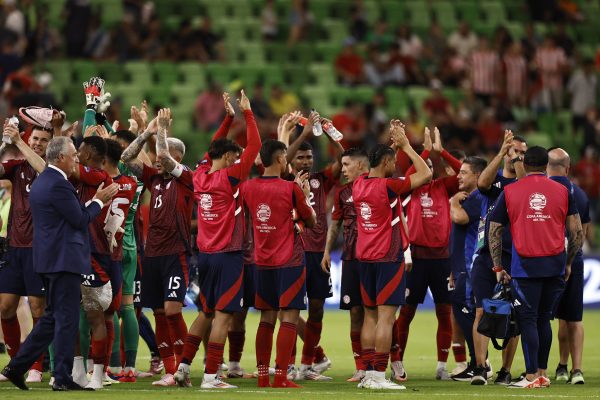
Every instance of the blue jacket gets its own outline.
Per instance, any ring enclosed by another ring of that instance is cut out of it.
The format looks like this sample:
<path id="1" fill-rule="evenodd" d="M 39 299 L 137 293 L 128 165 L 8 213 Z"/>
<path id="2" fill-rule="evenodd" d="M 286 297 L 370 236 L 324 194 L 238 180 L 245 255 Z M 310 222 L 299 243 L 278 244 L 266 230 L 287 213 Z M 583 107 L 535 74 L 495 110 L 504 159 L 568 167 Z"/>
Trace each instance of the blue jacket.
<path id="1" fill-rule="evenodd" d="M 92 202 L 87 207 L 81 204 L 74 188 L 64 177 L 60 172 L 52 168 L 47 167 L 35 180 L 31 187 L 29 200 L 33 221 L 33 258 L 34 270 L 38 273 L 47 273 L 68 272 L 78 274 L 91 274 L 91 267 L 88 225 L 101 211 L 100 205 L 96 202 Z"/>

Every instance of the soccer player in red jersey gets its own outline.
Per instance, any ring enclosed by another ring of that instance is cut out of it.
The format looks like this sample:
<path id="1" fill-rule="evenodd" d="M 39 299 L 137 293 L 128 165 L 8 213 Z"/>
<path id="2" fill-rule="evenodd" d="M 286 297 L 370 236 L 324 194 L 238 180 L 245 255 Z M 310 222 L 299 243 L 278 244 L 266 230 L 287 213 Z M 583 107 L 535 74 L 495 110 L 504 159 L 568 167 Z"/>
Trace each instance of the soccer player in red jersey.
<path id="1" fill-rule="evenodd" d="M 256 337 L 256 349 L 259 387 L 269 387 L 269 364 L 271 356 L 274 327 L 279 311 L 281 322 L 276 344 L 276 361 L 273 387 L 295 388 L 299 386 L 287 379 L 287 368 L 296 338 L 296 328 L 300 310 L 306 307 L 305 300 L 306 288 L 305 284 L 306 274 L 302 244 L 293 219 L 294 215 L 308 227 L 313 227 L 317 218 L 307 199 L 310 192 L 307 179 L 300 180 L 302 188 L 295 182 L 287 181 L 279 178 L 287 170 L 286 147 L 281 141 L 268 140 L 262 146 L 260 154 L 265 170 L 261 177 L 248 181 L 244 187 L 243 198 L 252 220 L 256 269 L 256 288 L 255 307 L 261 311 L 261 318 Z"/>
<path id="2" fill-rule="evenodd" d="M 368 172 L 369 168 L 368 155 L 363 149 L 353 148 L 344 152 L 341 159 L 342 165 L 342 173 L 347 183 L 337 189 L 335 193 L 332 214 L 333 223 L 329 226 L 326 245 L 322 263 L 323 271 L 329 274 L 331 263 L 331 250 L 334 245 L 341 227 L 343 226 L 343 251 L 342 256 L 343 264 L 342 269 L 340 301 L 340 309 L 350 310 L 350 335 L 356 370 L 353 376 L 347 380 L 351 382 L 358 382 L 364 377 L 366 368 L 360 356 L 361 352 L 360 334 L 363 322 L 364 313 L 360 289 L 360 263 L 357 259 L 355 252 L 357 235 L 356 218 L 356 212 L 352 195 L 352 186 L 355 180 L 361 175 Z"/>
<path id="3" fill-rule="evenodd" d="M 7 251 L 3 259 L 8 260 L 0 270 L 0 309 L 2 329 L 9 356 L 14 357 L 19 350 L 21 338 L 20 328 L 16 313 L 21 296 L 28 296 L 29 303 L 34 323 L 43 315 L 45 306 L 45 292 L 42 280 L 34 271 L 32 246 L 33 234 L 32 218 L 29 206 L 29 193 L 31 185 L 38 174 L 42 172 L 45 167 L 45 153 L 47 145 L 52 138 L 52 132 L 35 126 L 26 144 L 21 138 L 18 127 L 5 121 L 3 134 L 11 138 L 13 142 L 25 157 L 25 160 L 9 160 L 0 164 L 0 177 L 11 181 L 13 187 L 11 204 L 8 223 L 8 233 L 9 243 L 3 245 L 2 252 Z M 43 355 L 32 367 L 26 380 L 28 382 L 41 382 Z"/>
<path id="4" fill-rule="evenodd" d="M 332 380 L 320 374 L 331 366 L 331 362 L 324 354 L 319 345 L 321 334 L 325 299 L 333 295 L 330 276 L 322 270 L 321 265 L 327 237 L 327 208 L 326 203 L 327 195 L 339 180 L 341 165 L 338 159 L 322 171 L 311 173 L 314 163 L 312 146 L 306 141 L 312 134 L 312 124 L 321 117 L 314 111 L 310 117 L 310 123 L 306 124 L 304 131 L 290 146 L 287 158 L 291 165 L 294 174 L 301 172 L 309 174 L 308 180 L 310 188 L 309 201 L 317 216 L 317 222 L 314 227 L 305 229 L 302 234 L 306 261 L 306 278 L 307 296 L 309 301 L 308 316 L 306 323 L 301 319 L 298 326 L 299 334 L 304 342 L 302 353 L 301 367 L 297 374 L 297 379 L 306 380 Z M 342 146 L 327 135 L 337 152 L 337 156 L 341 156 L 344 150 Z"/>
<path id="5" fill-rule="evenodd" d="M 416 172 L 405 178 L 391 178 L 395 171 L 395 154 L 391 147 L 382 144 L 376 145 L 369 155 L 370 171 L 356 179 L 353 185 L 352 195 L 357 215 L 358 235 L 356 249 L 356 256 L 361 262 L 360 274 L 362 299 L 365 313 L 361 335 L 362 357 L 367 366 L 366 376 L 358 386 L 373 389 L 404 389 L 404 387 L 386 380 L 385 375 L 391 344 L 396 309 L 405 302 L 405 288 L 402 235 L 401 228 L 401 203 L 398 197 L 429 182 L 432 174 L 424 160 L 411 147 L 404 131 L 404 126 L 399 120 L 392 120 L 390 126 L 390 135 L 393 143 L 409 156 L 415 167 Z"/>
<path id="6" fill-rule="evenodd" d="M 156 323 L 156 334 L 160 354 L 164 364 L 166 373 L 161 379 L 153 384 L 159 386 L 176 386 L 173 375 L 176 371 L 176 358 L 181 359 L 187 328 L 182 315 L 182 309 L 188 282 L 188 257 L 190 253 L 191 219 L 193 204 L 193 174 L 187 167 L 181 164 L 185 151 L 185 146 L 181 140 L 166 136 L 171 124 L 171 113 L 169 109 L 161 109 L 156 119 L 150 123 L 146 131 L 139 136 L 123 153 L 122 160 L 137 177 L 141 179 L 151 194 L 148 235 L 144 254 L 141 293 L 142 305 L 153 309 Z M 154 169 L 145 165 L 136 158 L 145 143 L 154 133 L 155 128 L 157 136 L 156 144 L 157 158 Z"/>
<path id="7" fill-rule="evenodd" d="M 235 387 L 220 380 L 217 373 L 223 358 L 224 345 L 234 312 L 241 312 L 243 307 L 243 262 L 242 245 L 244 234 L 244 216 L 239 188 L 241 182 L 247 179 L 261 145 L 260 136 L 250 106 L 250 102 L 242 89 L 238 104 L 245 116 L 247 128 L 247 146 L 243 153 L 237 144 L 229 139 L 219 139 L 211 143 L 208 154 L 212 162 L 204 161 L 194 173 L 194 192 L 198 205 L 198 228 L 199 268 L 204 276 L 201 283 L 200 294 L 202 309 L 201 313 L 208 315 L 214 314 L 208 345 L 205 371 L 201 387 L 207 389 L 226 389 Z M 189 386 L 189 364 L 182 362 L 179 366 L 176 377 L 178 384 Z"/>
<path id="8" fill-rule="evenodd" d="M 407 376 L 402 362 L 408 338 L 410 324 L 416 312 L 418 305 L 423 303 L 429 287 L 433 295 L 438 323 L 436 339 L 437 343 L 437 358 L 436 379 L 450 380 L 446 365 L 452 338 L 451 311 L 451 292 L 449 287 L 450 263 L 449 243 L 451 226 L 449 198 L 458 192 L 458 173 L 462 163 L 447 152 L 442 146 L 440 131 L 435 127 L 435 141 L 431 140 L 429 129 L 425 127 L 424 140 L 424 150 L 421 156 L 433 169 L 433 164 L 429 159 L 430 153 L 437 153 L 454 170 L 454 175 L 437 178 L 413 191 L 407 207 L 408 228 L 413 266 L 407 275 L 407 293 L 406 304 L 402 306 L 396 323 L 399 349 L 398 360 L 391 363 L 395 379 L 402 381 L 406 380 Z M 415 168 L 410 168 L 407 173 L 411 173 Z"/>

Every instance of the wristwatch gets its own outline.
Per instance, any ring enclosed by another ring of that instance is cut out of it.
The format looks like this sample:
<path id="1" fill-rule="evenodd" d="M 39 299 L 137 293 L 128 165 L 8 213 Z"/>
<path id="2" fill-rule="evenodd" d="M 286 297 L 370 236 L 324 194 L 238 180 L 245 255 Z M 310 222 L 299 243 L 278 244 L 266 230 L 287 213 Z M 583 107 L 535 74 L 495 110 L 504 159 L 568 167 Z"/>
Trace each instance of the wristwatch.
<path id="1" fill-rule="evenodd" d="M 511 163 L 513 164 L 517 162 L 523 162 L 523 158 L 522 156 L 518 156 L 516 157 L 512 159 L 511 158 Z"/>

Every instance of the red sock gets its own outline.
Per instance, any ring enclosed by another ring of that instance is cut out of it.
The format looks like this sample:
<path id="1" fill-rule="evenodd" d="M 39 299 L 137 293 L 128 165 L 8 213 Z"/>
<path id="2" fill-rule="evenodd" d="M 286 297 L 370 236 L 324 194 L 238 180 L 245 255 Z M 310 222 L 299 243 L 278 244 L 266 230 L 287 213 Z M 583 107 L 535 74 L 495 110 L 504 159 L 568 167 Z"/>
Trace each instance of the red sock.
<path id="1" fill-rule="evenodd" d="M 105 367 L 109 367 L 107 365 L 110 360 L 112 351 L 112 347 L 115 339 L 115 335 L 113 318 L 111 317 L 110 319 L 106 319 L 105 322 L 106 329 L 107 335 L 107 339 L 106 358 L 107 362 L 105 366 Z"/>
<path id="2" fill-rule="evenodd" d="M 289 364 L 291 365 L 295 365 L 296 361 L 297 345 L 297 336 L 296 339 L 294 341 L 291 355 Z"/>
<path id="3" fill-rule="evenodd" d="M 297 327 L 295 324 L 288 322 L 281 322 L 277 337 L 276 348 L 276 374 L 274 380 L 274 385 L 282 384 L 281 382 L 287 381 L 287 367 L 289 363 L 291 355 L 292 345 L 295 340 L 297 333 Z"/>
<path id="4" fill-rule="evenodd" d="M 351 331 L 350 335 L 351 341 L 351 345 L 353 353 L 355 364 L 357 370 L 365 370 L 365 366 L 361 356 L 362 349 L 360 339 L 360 331 Z"/>
<path id="5" fill-rule="evenodd" d="M 185 344 L 183 350 L 181 362 L 190 365 L 195 357 L 201 343 L 202 338 L 198 336 L 192 334 L 188 334 L 186 338 Z"/>
<path id="6" fill-rule="evenodd" d="M 267 322 L 260 322 L 257 332 L 255 350 L 256 348 L 256 355 L 258 371 L 260 376 L 266 373 L 267 378 L 269 373 L 268 371 L 271 357 L 274 328 L 274 325 Z"/>
<path id="7" fill-rule="evenodd" d="M 107 341 L 106 336 L 104 339 L 96 340 L 92 338 L 91 343 L 91 349 L 90 356 L 93 360 L 94 364 L 106 365 Z"/>
<path id="8" fill-rule="evenodd" d="M 302 351 L 302 356 L 301 363 L 305 365 L 312 365 L 315 359 L 315 352 L 320 340 L 322 328 L 322 322 L 314 322 L 307 319 L 305 329 L 304 343 Z"/>
<path id="9" fill-rule="evenodd" d="M 41 372 L 43 371 L 43 363 L 45 355 L 45 352 L 43 352 L 40 356 L 34 363 L 31 368 Z M 39 319 L 40 318 L 37 318 L 33 317 L 33 325 L 34 327 L 37 323 Z"/>
<path id="10" fill-rule="evenodd" d="M 455 362 L 466 362 L 466 350 L 465 346 L 459 343 L 454 343 L 453 345 L 452 343 L 452 348 L 455 360 Z"/>
<path id="11" fill-rule="evenodd" d="M 167 317 L 168 327 L 174 354 L 176 358 L 176 363 L 180 363 L 186 338 L 187 334 L 187 327 L 184 319 L 181 312 Z"/>
<path id="12" fill-rule="evenodd" d="M 156 339 L 160 356 L 164 364 L 166 374 L 174 374 L 176 371 L 176 362 L 174 357 L 167 319 L 165 315 L 154 313 L 156 323 L 155 330 Z"/>
<path id="13" fill-rule="evenodd" d="M 452 334 L 451 317 L 451 304 L 436 304 L 436 314 L 438 321 L 438 326 L 436 338 L 437 346 L 437 353 L 438 361 L 446 362 L 448 358 L 451 345 Z"/>
<path id="14" fill-rule="evenodd" d="M 389 353 L 383 353 L 377 352 L 374 354 L 373 361 L 373 369 L 376 371 L 381 372 L 385 372 L 387 368 Z"/>
<path id="15" fill-rule="evenodd" d="M 416 308 L 406 305 L 401 307 L 400 312 L 398 319 L 398 338 L 397 340 L 399 348 L 398 351 L 400 360 L 403 360 L 404 353 L 406 348 L 409 331 L 409 327 L 411 322 L 414 317 L 416 310 Z"/>
<path id="16" fill-rule="evenodd" d="M 399 318 L 394 322 L 392 334 L 392 339 L 390 351 L 390 361 L 393 362 L 397 361 L 401 361 L 400 355 L 399 334 L 399 330 L 400 320 Z"/>
<path id="17" fill-rule="evenodd" d="M 3 318 L 1 320 L 1 324 L 5 342 L 7 349 L 8 353 L 11 358 L 15 357 L 20 347 L 20 335 L 21 337 L 20 326 L 16 315 L 12 318 L 7 319 Z"/>
<path id="18" fill-rule="evenodd" d="M 322 347 L 319 344 L 315 350 L 314 362 L 317 363 L 321 362 L 326 356 Z"/>
<path id="19" fill-rule="evenodd" d="M 245 342 L 245 337 L 246 331 L 228 331 L 229 349 L 229 362 L 240 362 Z"/>
<path id="20" fill-rule="evenodd" d="M 375 354 L 375 350 L 373 349 L 365 349 L 363 348 L 362 352 L 361 357 L 366 368 L 366 370 L 373 370 L 373 362 Z"/>
<path id="21" fill-rule="evenodd" d="M 206 374 L 216 374 L 221 363 L 223 359 L 224 347 L 224 343 L 208 342 L 207 351 L 205 371 Z"/>

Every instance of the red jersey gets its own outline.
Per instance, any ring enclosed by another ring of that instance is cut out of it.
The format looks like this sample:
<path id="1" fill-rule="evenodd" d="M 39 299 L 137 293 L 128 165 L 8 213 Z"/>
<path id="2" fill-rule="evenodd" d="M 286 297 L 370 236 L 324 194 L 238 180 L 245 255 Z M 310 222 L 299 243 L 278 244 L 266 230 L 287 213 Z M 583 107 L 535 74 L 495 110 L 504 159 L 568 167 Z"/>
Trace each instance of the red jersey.
<path id="1" fill-rule="evenodd" d="M 151 196 L 147 239 L 144 254 L 149 257 L 177 254 L 190 251 L 191 229 L 191 221 L 193 202 L 193 174 L 185 165 L 182 173 L 178 178 L 171 176 L 166 178 L 155 169 L 144 165 L 142 179 L 144 185 L 150 192 Z"/>
<path id="2" fill-rule="evenodd" d="M 123 221 L 121 227 L 124 229 L 129 210 L 137 189 L 137 181 L 132 177 L 125 175 L 120 175 L 112 179 L 119 185 L 119 190 L 111 202 L 109 207 L 105 208 L 102 214 L 106 217 L 106 216 L 110 207 L 110 213 L 118 215 L 123 217 Z M 116 238 L 118 246 L 113 250 L 112 259 L 117 261 L 121 261 L 123 256 L 123 233 L 117 233 Z"/>
<path id="3" fill-rule="evenodd" d="M 243 198 L 251 218 L 254 241 L 254 257 L 257 265 L 269 267 L 283 267 L 304 265 L 303 247 L 299 236 L 296 232 L 292 218 L 292 213 L 295 208 L 301 219 L 305 220 L 309 218 L 313 212 L 303 192 L 296 183 L 284 180 L 278 177 L 261 177 L 248 181 L 243 190 Z"/>
<path id="4" fill-rule="evenodd" d="M 403 255 L 401 224 L 401 202 L 399 196 L 410 191 L 411 187 L 410 178 L 369 178 L 367 173 L 357 179 L 353 185 L 352 195 L 357 215 L 357 223 L 358 233 L 356 249 L 356 257 L 360 260 L 366 262 L 393 262 L 402 261 Z"/>
<path id="5" fill-rule="evenodd" d="M 316 225 L 312 228 L 306 228 L 302 234 L 302 238 L 304 245 L 304 250 L 310 252 L 323 252 L 325 248 L 328 227 L 326 202 L 328 193 L 335 185 L 337 181 L 333 176 L 331 167 L 329 167 L 320 172 L 311 174 L 309 180 L 310 190 L 310 194 L 308 198 L 309 202 L 316 214 Z"/>
<path id="6" fill-rule="evenodd" d="M 356 260 L 356 244 L 358 233 L 356 223 L 356 212 L 352 195 L 352 183 L 347 183 L 336 190 L 332 213 L 332 219 L 335 221 L 343 220 L 343 245 L 342 260 Z"/>
<path id="7" fill-rule="evenodd" d="M 10 180 L 12 184 L 12 191 L 7 233 L 11 247 L 32 247 L 33 232 L 31 211 L 29 204 L 29 194 L 31 185 L 37 176 L 37 173 L 26 160 L 10 160 L 2 163 L 4 170 L 4 174 L 2 179 Z"/>
<path id="8" fill-rule="evenodd" d="M 79 180 L 75 180 L 72 176 L 70 180 L 76 189 L 82 204 L 86 203 L 92 199 L 96 193 L 98 187 L 102 182 L 105 188 L 114 182 L 105 170 L 98 169 L 89 167 L 79 164 Z M 91 252 L 104 255 L 110 255 L 110 251 L 107 239 L 104 230 L 104 221 L 106 216 L 107 206 L 92 222 L 89 227 L 91 242 Z"/>

